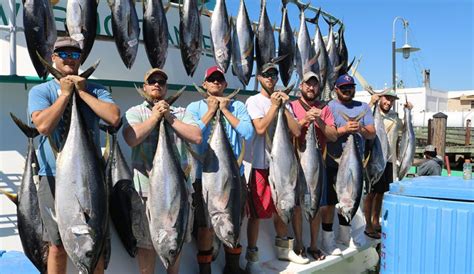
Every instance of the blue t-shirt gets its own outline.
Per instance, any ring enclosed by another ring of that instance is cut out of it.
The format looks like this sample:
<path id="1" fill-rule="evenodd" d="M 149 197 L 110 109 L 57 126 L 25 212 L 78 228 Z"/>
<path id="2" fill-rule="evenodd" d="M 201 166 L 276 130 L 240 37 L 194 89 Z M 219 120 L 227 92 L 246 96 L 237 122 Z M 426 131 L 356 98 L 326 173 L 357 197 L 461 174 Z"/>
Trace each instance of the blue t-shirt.
<path id="1" fill-rule="evenodd" d="M 228 119 L 223 118 L 226 133 L 235 156 L 238 158 L 241 152 L 243 140 L 241 139 L 249 140 L 253 137 L 254 131 L 251 119 L 243 102 L 232 100 L 228 106 L 229 111 L 240 121 L 235 130 L 227 120 Z M 199 155 L 203 155 L 207 151 L 208 143 L 207 144 L 212 128 L 212 122 L 209 122 L 207 126 L 203 123 L 201 119 L 208 110 L 208 106 L 206 100 L 199 100 L 201 101 L 194 102 L 188 105 L 186 111 L 192 114 L 194 119 L 198 124 L 202 132 L 202 143 L 196 147 Z M 202 167 L 198 160 L 198 164 L 196 178 L 200 180 L 202 173 Z M 244 166 L 242 165 L 240 169 L 242 176 L 244 173 Z"/>
<path id="2" fill-rule="evenodd" d="M 334 121 L 336 128 L 344 126 L 347 122 L 341 114 L 342 113 L 352 118 L 354 118 L 360 114 L 365 111 L 365 115 L 359 120 L 361 126 L 374 125 L 374 120 L 372 112 L 370 108 L 367 103 L 357 101 L 353 101 L 347 104 L 342 103 L 336 99 L 331 101 L 328 105 L 334 117 Z M 342 154 L 342 152 L 346 142 L 349 134 L 344 134 L 346 135 L 339 136 L 336 142 L 327 142 L 327 151 L 331 156 L 326 157 L 326 162 L 328 166 L 334 167 L 338 166 L 332 157 L 339 158 Z M 355 134 L 356 140 L 361 156 L 364 154 L 365 141 L 363 137 L 360 133 Z"/>
<path id="3" fill-rule="evenodd" d="M 28 112 L 31 117 L 32 112 L 41 111 L 50 107 L 58 98 L 60 94 L 60 84 L 54 80 L 49 81 L 35 86 L 30 90 L 28 100 Z M 55 176 L 56 172 L 56 160 L 54 154 L 47 136 L 40 135 L 38 150 L 37 154 L 40 167 L 39 174 L 41 176 Z M 86 125 L 99 152 L 100 152 L 100 146 L 99 117 L 94 113 L 90 107 L 81 100 L 78 100 L 79 104 L 79 110 L 83 117 Z M 87 82 L 87 92 L 93 96 L 105 102 L 114 103 L 110 94 L 103 85 Z M 65 128 L 62 117 L 57 126 L 51 135 L 51 140 L 58 149 L 60 147 L 63 141 L 61 137 L 62 133 L 61 130 Z"/>

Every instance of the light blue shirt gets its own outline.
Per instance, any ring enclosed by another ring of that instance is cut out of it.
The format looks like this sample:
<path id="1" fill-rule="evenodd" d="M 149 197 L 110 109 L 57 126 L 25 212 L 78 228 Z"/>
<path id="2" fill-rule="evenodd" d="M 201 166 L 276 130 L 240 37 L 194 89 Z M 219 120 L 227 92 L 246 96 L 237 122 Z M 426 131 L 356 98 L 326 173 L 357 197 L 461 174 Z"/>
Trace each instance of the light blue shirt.
<path id="1" fill-rule="evenodd" d="M 35 86 L 29 91 L 28 104 L 28 112 L 31 118 L 32 112 L 41 111 L 50 107 L 58 98 L 60 94 L 60 84 L 54 80 L 49 81 Z M 37 157 L 38 155 L 39 168 L 39 176 L 56 176 L 56 160 L 54 154 L 47 136 L 40 135 Z M 91 135 L 92 139 L 95 143 L 100 156 L 100 137 L 99 122 L 100 118 L 94 113 L 90 107 L 81 100 L 78 100 L 79 111 L 84 119 L 85 125 Z M 114 103 L 110 93 L 101 85 L 89 82 L 87 82 L 87 92 L 100 100 L 105 102 Z M 51 138 L 57 148 L 60 148 L 63 142 L 61 130 L 65 128 L 62 117 L 58 124 L 52 133 Z"/>
<path id="2" fill-rule="evenodd" d="M 242 149 L 242 144 L 244 140 L 250 140 L 254 133 L 254 131 L 251 119 L 244 104 L 239 101 L 233 100 L 229 103 L 228 110 L 240 121 L 235 130 L 227 120 L 228 119 L 223 119 L 226 133 L 235 156 L 238 158 Z M 194 102 L 188 105 L 187 109 L 185 110 L 193 115 L 194 120 L 196 120 L 202 132 L 203 142 L 199 145 L 197 145 L 197 153 L 200 155 L 204 155 L 208 147 L 208 139 L 210 138 L 210 134 L 212 130 L 212 124 L 210 121 L 207 126 L 203 123 L 201 119 L 208 111 L 208 106 L 206 100 L 199 100 L 201 101 Z M 198 163 L 196 178 L 200 180 L 202 173 L 202 168 L 201 163 Z M 240 168 L 241 175 L 245 174 L 243 164 Z"/>

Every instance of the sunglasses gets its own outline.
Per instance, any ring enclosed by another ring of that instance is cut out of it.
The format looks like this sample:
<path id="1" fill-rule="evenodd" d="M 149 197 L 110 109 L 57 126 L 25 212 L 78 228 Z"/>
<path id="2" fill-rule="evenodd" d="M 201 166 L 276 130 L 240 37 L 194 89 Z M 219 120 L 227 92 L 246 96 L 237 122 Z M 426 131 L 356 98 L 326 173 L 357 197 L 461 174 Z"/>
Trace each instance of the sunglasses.
<path id="1" fill-rule="evenodd" d="M 163 79 L 151 79 L 147 80 L 146 84 L 149 85 L 153 86 L 154 85 L 158 83 L 161 87 L 162 86 L 166 85 L 167 81 Z"/>
<path id="2" fill-rule="evenodd" d="M 261 75 L 262 77 L 267 78 L 272 78 L 274 80 L 278 78 L 278 73 L 272 70 L 273 71 L 263 72 Z"/>
<path id="3" fill-rule="evenodd" d="M 354 90 L 352 89 L 356 88 L 352 85 L 345 85 L 337 88 L 342 91 L 342 92 Z"/>
<path id="4" fill-rule="evenodd" d="M 225 78 L 221 75 L 211 75 L 205 80 L 208 82 L 213 82 L 218 81 L 216 82 L 221 82 L 225 81 Z"/>
<path id="5" fill-rule="evenodd" d="M 81 53 L 77 52 L 66 52 L 61 51 L 54 53 L 62 59 L 70 58 L 71 59 L 75 60 L 79 60 L 81 55 Z"/>

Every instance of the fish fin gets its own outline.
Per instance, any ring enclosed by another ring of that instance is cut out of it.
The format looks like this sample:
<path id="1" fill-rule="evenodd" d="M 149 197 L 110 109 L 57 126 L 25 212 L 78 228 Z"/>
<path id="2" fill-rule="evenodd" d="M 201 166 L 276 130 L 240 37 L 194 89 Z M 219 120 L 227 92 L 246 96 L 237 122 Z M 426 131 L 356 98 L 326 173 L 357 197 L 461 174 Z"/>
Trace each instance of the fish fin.
<path id="1" fill-rule="evenodd" d="M 266 149 L 267 147 L 268 151 L 271 151 L 273 141 L 272 143 L 272 140 L 270 138 L 269 134 L 268 133 L 267 131 L 265 134 L 266 145 Z"/>
<path id="2" fill-rule="evenodd" d="M 228 99 L 232 99 L 239 93 L 241 89 L 240 88 L 236 88 L 238 89 L 235 89 L 232 93 L 225 97 Z"/>
<path id="3" fill-rule="evenodd" d="M 237 161 L 239 168 L 242 164 L 245 152 L 245 142 L 243 142 L 242 145 L 240 153 L 238 158 Z"/>
<path id="4" fill-rule="evenodd" d="M 289 94 L 293 89 L 295 85 L 295 83 L 294 83 L 290 85 L 280 92 L 286 93 L 284 94 Z"/>
<path id="5" fill-rule="evenodd" d="M 55 222 L 57 223 L 57 218 L 55 214 L 53 212 L 51 208 L 47 207 L 45 207 L 46 209 L 46 211 L 51 217 L 54 221 Z"/>
<path id="6" fill-rule="evenodd" d="M 43 65 L 48 71 L 50 73 L 57 79 L 59 80 L 65 76 L 62 72 L 59 71 L 50 64 L 40 55 L 38 51 L 36 51 L 36 54 L 40 61 Z"/>
<path id="7" fill-rule="evenodd" d="M 275 64 L 279 63 L 285 59 L 288 55 L 289 54 L 283 54 L 285 55 L 277 56 L 271 59 L 269 63 L 271 63 Z"/>
<path id="8" fill-rule="evenodd" d="M 84 218 L 85 222 L 88 223 L 90 219 L 90 213 L 84 208 L 79 199 L 76 194 L 75 196 L 78 203 Z"/>
<path id="9" fill-rule="evenodd" d="M 332 159 L 337 163 L 340 164 L 340 157 L 336 157 L 330 153 L 326 151 L 326 155 L 328 156 Z"/>
<path id="10" fill-rule="evenodd" d="M 170 105 L 171 105 L 182 95 L 186 88 L 186 86 L 183 86 L 177 93 L 166 98 L 165 101 Z"/>
<path id="11" fill-rule="evenodd" d="M 53 152 L 54 157 L 57 159 L 57 154 L 59 153 L 59 149 L 58 148 L 54 142 L 50 134 L 48 137 L 47 135 L 47 138 L 49 142 Z"/>
<path id="12" fill-rule="evenodd" d="M 354 64 L 355 60 L 355 57 L 353 57 L 353 59 L 348 66 L 346 72 L 350 70 Z"/>
<path id="13" fill-rule="evenodd" d="M 39 135 L 39 133 L 37 129 L 29 126 L 23 122 L 12 113 L 10 111 L 10 115 L 12 119 L 15 123 L 28 138 L 34 138 Z"/>
<path id="14" fill-rule="evenodd" d="M 206 91 L 198 86 L 197 84 L 193 83 L 193 84 L 195 88 L 199 93 L 200 94 L 205 98 L 209 97 L 209 96 Z"/>
<path id="15" fill-rule="evenodd" d="M 0 193 L 4 194 L 6 197 L 16 205 L 18 206 L 18 196 L 19 195 L 15 194 L 8 192 L 4 191 L 6 190 L 0 189 Z"/>
<path id="16" fill-rule="evenodd" d="M 139 95 L 152 106 L 154 106 L 154 103 L 152 98 L 146 94 L 144 90 L 136 85 L 134 84 L 136 90 Z"/>
<path id="17" fill-rule="evenodd" d="M 100 63 L 101 60 L 99 58 L 93 65 L 80 74 L 81 77 L 86 78 L 86 79 L 90 77 L 96 69 Z"/>
<path id="18" fill-rule="evenodd" d="M 106 129 L 104 130 L 103 126 L 105 125 L 101 124 L 99 126 L 101 130 L 105 131 L 106 133 L 106 142 L 104 152 L 102 157 L 105 163 L 108 160 L 111 153 L 111 147 L 110 136 L 110 132 Z"/>
<path id="19" fill-rule="evenodd" d="M 363 163 L 363 168 L 366 168 L 371 157 L 372 150 L 371 152 L 370 150 L 366 158 L 364 159 L 362 165 Z"/>
<path id="20" fill-rule="evenodd" d="M 183 144 L 184 143 L 187 150 L 189 151 L 192 156 L 193 157 L 199 161 L 201 163 L 205 162 L 204 161 L 204 157 L 200 155 L 195 151 L 194 151 L 189 143 L 183 140 Z"/>
<path id="21" fill-rule="evenodd" d="M 318 24 L 319 17 L 321 13 L 321 8 L 319 8 L 314 17 L 309 19 L 307 18 L 305 18 L 306 21 L 314 24 Z"/>

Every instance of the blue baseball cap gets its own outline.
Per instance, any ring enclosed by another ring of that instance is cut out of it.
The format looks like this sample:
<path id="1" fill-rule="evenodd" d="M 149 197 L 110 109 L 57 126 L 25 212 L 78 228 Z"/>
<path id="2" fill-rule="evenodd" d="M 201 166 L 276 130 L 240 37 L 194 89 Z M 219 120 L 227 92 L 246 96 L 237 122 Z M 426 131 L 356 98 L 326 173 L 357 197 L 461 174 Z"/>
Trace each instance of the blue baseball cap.
<path id="1" fill-rule="evenodd" d="M 354 78 L 347 74 L 342 74 L 344 75 L 339 76 L 336 81 L 335 85 L 336 87 L 340 87 L 346 85 L 356 85 L 354 81 Z"/>

